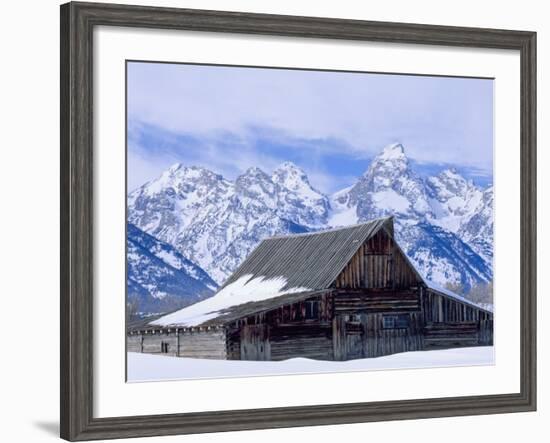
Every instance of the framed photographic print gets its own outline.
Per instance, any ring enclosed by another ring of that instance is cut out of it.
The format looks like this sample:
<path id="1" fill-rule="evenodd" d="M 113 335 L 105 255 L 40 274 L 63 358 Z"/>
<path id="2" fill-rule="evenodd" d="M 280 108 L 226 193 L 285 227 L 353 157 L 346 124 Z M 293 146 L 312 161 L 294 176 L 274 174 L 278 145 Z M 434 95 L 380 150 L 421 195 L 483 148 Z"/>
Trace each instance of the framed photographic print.
<path id="1" fill-rule="evenodd" d="M 68 441 L 526 411 L 536 408 L 536 251 L 535 34 L 531 32 L 103 4 L 69 3 L 61 7 L 61 434 Z"/>

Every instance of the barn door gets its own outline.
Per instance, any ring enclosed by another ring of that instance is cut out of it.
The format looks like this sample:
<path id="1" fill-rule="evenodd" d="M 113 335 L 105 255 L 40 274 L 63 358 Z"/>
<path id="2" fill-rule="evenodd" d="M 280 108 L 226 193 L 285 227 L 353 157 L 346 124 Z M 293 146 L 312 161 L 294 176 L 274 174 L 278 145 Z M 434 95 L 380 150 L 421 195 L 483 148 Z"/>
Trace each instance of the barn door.
<path id="1" fill-rule="evenodd" d="M 345 323 L 346 339 L 346 360 L 364 358 L 363 346 L 365 335 L 365 329 L 359 315 L 350 315 Z"/>
<path id="2" fill-rule="evenodd" d="M 333 322 L 333 347 L 335 360 L 347 360 L 364 358 L 366 354 L 366 315 L 337 315 Z"/>
<path id="3" fill-rule="evenodd" d="M 261 361 L 270 360 L 270 348 L 267 325 L 247 325 L 242 327 L 240 340 L 241 354 L 241 360 L 248 360 Z"/>

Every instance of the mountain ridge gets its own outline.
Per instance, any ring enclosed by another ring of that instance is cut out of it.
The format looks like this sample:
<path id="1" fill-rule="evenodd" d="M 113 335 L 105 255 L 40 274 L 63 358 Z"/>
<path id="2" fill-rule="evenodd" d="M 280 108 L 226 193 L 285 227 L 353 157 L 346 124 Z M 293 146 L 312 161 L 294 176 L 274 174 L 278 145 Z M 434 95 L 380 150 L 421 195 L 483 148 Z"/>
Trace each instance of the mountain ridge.
<path id="1" fill-rule="evenodd" d="M 134 314 L 156 312 L 161 312 L 186 306 L 213 295 L 217 287 L 216 283 L 210 278 L 206 272 L 183 256 L 171 246 L 164 243 L 144 232 L 129 222 L 127 228 L 127 280 L 128 304 L 134 307 Z"/>
<path id="2" fill-rule="evenodd" d="M 221 175 L 202 167 L 175 164 L 157 178 L 132 191 L 128 197 L 128 217 L 130 222 L 159 240 L 167 243 L 204 270 L 220 285 L 227 278 L 262 239 L 268 236 L 320 230 L 364 221 L 388 215 L 395 215 L 397 238 L 409 257 L 424 275 L 443 285 L 447 282 L 460 283 L 466 287 L 492 280 L 492 187 L 482 189 L 464 178 L 457 170 L 447 169 L 436 175 L 423 178 L 415 172 L 400 143 L 385 147 L 353 185 L 327 196 L 314 187 L 303 169 L 291 162 L 284 162 L 269 174 L 258 167 L 248 169 L 234 180 L 228 180 Z"/>

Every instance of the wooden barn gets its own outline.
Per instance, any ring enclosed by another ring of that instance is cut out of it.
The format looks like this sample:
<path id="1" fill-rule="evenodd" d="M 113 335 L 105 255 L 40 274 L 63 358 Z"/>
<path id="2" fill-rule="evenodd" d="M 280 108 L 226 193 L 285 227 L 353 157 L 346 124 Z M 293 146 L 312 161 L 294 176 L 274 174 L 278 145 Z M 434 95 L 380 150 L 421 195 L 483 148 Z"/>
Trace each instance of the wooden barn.
<path id="1" fill-rule="evenodd" d="M 493 345 L 493 313 L 457 295 L 429 283 L 417 272 L 394 239 L 393 218 L 384 218 L 353 226 L 321 232 L 274 237 L 263 240 L 213 297 L 128 330 L 128 351 L 198 358 L 242 360 L 281 360 L 297 357 L 325 360 L 344 360 L 381 356 L 394 353 L 457 347 Z"/>

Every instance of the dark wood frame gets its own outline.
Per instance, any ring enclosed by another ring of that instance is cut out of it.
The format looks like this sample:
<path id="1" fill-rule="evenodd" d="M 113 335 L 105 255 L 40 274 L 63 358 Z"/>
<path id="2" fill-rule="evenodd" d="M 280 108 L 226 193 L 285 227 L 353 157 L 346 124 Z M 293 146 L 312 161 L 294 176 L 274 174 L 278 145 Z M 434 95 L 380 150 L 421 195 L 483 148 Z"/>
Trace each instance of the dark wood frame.
<path id="1" fill-rule="evenodd" d="M 319 18 L 89 3 L 69 3 L 61 6 L 61 267 L 61 394 L 61 437 L 70 441 L 113 438 L 134 437 L 364 422 L 526 411 L 536 410 L 536 33 L 532 32 Z M 98 25 L 224 32 L 319 38 L 519 50 L 521 61 L 521 266 L 520 316 L 521 320 L 521 393 L 365 403 L 141 416 L 93 418 L 93 324 L 92 320 L 93 290 L 93 229 L 92 60 L 93 28 Z"/>

